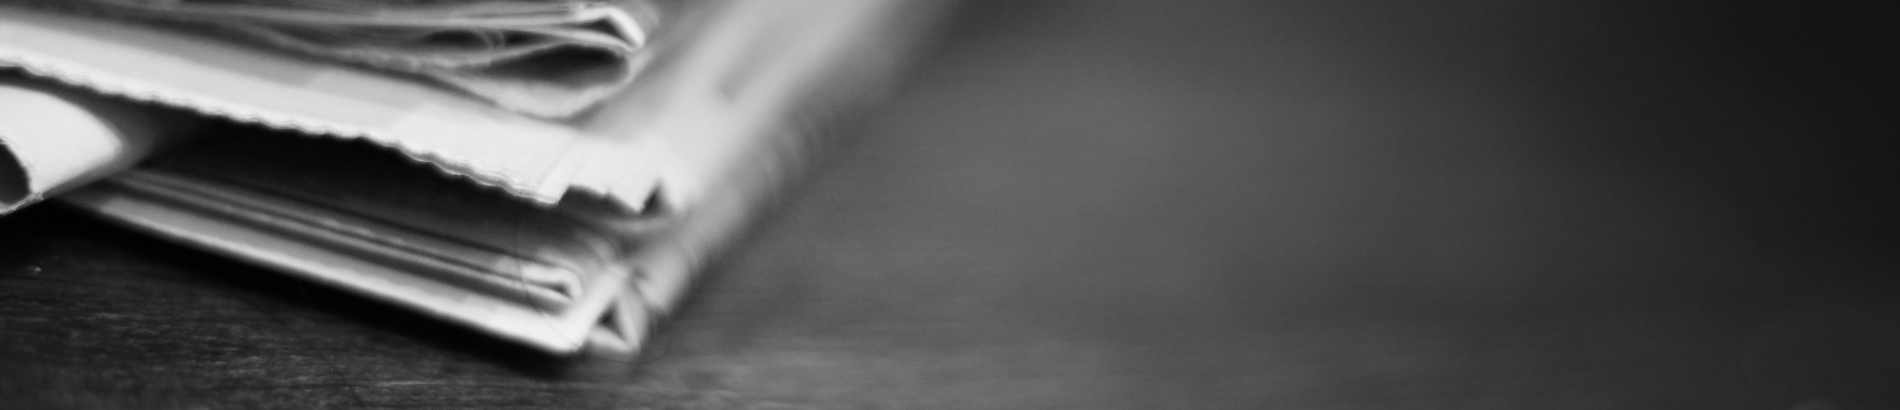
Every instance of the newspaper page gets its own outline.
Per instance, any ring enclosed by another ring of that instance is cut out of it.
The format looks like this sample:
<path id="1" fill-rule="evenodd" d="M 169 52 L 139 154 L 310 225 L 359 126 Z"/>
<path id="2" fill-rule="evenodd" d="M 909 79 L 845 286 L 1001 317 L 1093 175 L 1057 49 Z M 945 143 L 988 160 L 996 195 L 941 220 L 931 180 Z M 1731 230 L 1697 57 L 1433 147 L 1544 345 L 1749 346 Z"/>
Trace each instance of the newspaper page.
<path id="1" fill-rule="evenodd" d="M 645 1 L 511 0 L 0 0 L 51 11 L 207 33 L 326 59 L 417 75 L 484 98 L 506 109 L 542 117 L 561 118 L 577 114 L 628 84 L 646 57 L 641 50 L 655 21 L 656 8 Z"/>
<path id="2" fill-rule="evenodd" d="M 111 99 L 83 91 L 27 78 L 17 73 L 0 73 L 0 215 L 129 167 L 142 159 L 156 147 L 188 135 L 205 121 L 200 117 Z"/>

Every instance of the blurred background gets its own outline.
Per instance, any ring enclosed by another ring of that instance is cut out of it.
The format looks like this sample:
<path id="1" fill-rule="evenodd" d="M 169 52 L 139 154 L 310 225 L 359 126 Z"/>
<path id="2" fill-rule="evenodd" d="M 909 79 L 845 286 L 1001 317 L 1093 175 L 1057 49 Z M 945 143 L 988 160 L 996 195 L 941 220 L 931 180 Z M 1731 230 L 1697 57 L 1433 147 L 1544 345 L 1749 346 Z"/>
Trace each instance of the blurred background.
<path id="1" fill-rule="evenodd" d="M 1897 7 L 1891 3 L 1222 1 L 968 1 L 902 87 L 845 132 L 799 189 L 720 264 L 638 364 L 552 360 L 352 297 L 125 233 L 60 209 L 34 208 L 0 222 L 0 395 L 55 406 L 591 408 L 1341 408 L 1580 409 L 1591 408 L 1871 409 L 1900 407 L 1899 157 L 1894 131 Z"/>

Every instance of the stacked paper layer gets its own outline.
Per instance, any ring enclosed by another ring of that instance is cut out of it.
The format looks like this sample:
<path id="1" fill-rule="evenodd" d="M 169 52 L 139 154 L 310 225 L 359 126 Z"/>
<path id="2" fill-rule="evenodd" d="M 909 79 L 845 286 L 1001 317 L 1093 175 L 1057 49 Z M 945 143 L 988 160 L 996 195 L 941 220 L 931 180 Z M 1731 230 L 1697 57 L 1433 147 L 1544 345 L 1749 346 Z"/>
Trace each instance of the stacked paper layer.
<path id="1" fill-rule="evenodd" d="M 418 75 L 481 97 L 509 110 L 550 118 L 564 118 L 578 113 L 626 86 L 647 54 L 641 52 L 657 11 L 648 0 L 623 0 L 615 3 L 577 0 L 181 0 L 156 2 L 141 0 L 0 0 L 45 9 L 90 16 L 126 24 L 156 25 L 235 39 L 260 46 L 336 61 Z"/>
<path id="2" fill-rule="evenodd" d="M 456 91 L 393 73 L 283 53 L 217 37 L 0 4 L 0 67 L 97 94 L 312 135 L 363 139 L 398 150 L 415 159 L 439 166 L 444 172 L 503 190 L 535 203 L 552 204 L 577 187 L 635 209 L 645 202 L 659 182 L 650 148 L 642 146 L 637 135 L 593 133 L 583 139 L 585 120 L 555 121 L 517 113 Z M 74 157 L 18 158 L 33 163 L 81 163 Z M 13 155 L 53 155 L 112 156 L 117 154 L 13 151 Z M 60 185 L 54 175 L 34 178 L 42 188 Z M 7 136 L 9 146 L 26 146 L 19 134 Z"/>

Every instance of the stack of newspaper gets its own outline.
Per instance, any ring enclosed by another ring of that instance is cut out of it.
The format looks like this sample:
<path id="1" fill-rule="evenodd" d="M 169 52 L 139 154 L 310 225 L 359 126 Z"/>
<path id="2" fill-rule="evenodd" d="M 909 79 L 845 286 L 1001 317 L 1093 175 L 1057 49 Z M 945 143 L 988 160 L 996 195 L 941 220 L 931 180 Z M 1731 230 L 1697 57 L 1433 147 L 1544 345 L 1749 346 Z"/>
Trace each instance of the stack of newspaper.
<path id="1" fill-rule="evenodd" d="M 697 266 L 738 231 L 806 155 L 812 125 L 859 104 L 886 84 L 944 2 L 924 0 L 0 0 L 0 214 L 51 198 L 139 230 L 454 321 L 552 353 L 636 351 L 650 324 L 680 300 Z"/>

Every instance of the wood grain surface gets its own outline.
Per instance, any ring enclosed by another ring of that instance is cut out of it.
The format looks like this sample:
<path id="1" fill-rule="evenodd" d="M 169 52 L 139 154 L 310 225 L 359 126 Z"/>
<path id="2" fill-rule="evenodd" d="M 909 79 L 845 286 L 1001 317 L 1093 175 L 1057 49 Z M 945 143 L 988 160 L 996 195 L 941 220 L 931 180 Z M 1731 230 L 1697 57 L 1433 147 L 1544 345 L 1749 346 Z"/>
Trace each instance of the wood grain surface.
<path id="1" fill-rule="evenodd" d="M 891 99 L 849 130 L 803 186 L 717 267 L 645 355 L 630 360 L 550 358 L 359 298 L 125 232 L 62 209 L 42 206 L 0 219 L 0 408 L 1039 409 L 1043 408 L 1900 409 L 1900 301 L 1895 103 L 1892 5 L 1608 2 L 1074 1 L 973 1 L 957 14 L 946 40 Z"/>

